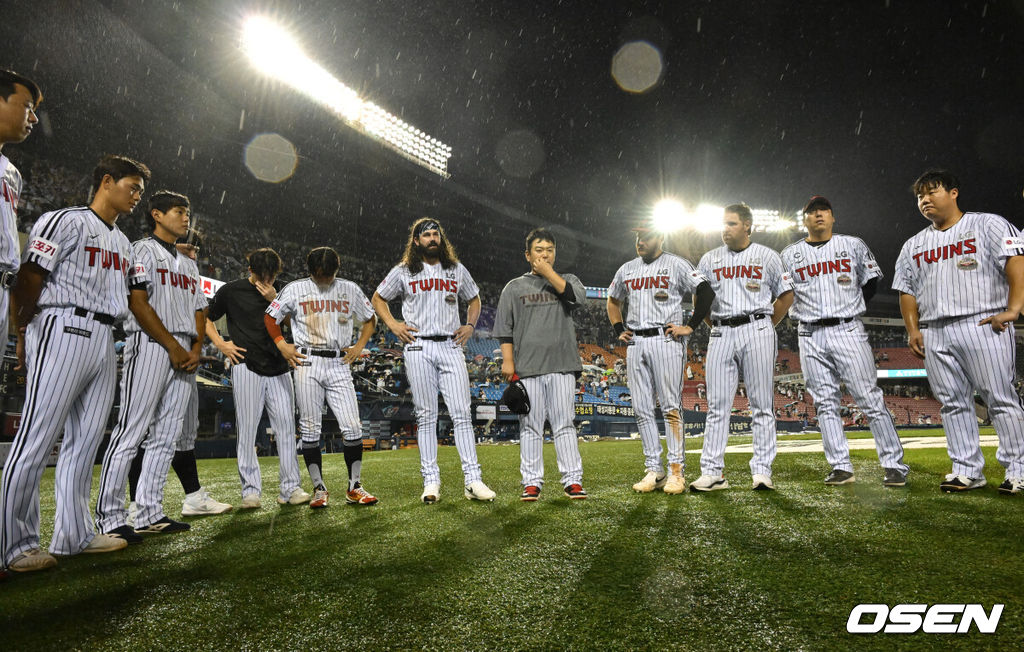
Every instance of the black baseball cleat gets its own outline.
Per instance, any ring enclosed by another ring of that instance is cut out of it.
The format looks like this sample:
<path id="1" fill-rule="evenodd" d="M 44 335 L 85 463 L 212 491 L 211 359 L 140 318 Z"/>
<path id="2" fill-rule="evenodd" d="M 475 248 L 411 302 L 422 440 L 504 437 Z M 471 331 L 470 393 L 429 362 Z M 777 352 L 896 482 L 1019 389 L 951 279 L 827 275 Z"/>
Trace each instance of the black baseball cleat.
<path id="1" fill-rule="evenodd" d="M 129 545 L 141 543 L 143 541 L 143 537 L 134 530 L 132 526 L 128 525 L 123 525 L 106 532 L 105 534 L 116 536 L 125 540 Z"/>
<path id="2" fill-rule="evenodd" d="M 907 483 L 907 474 L 895 468 L 884 468 L 883 486 L 888 487 L 904 487 Z"/>
<path id="3" fill-rule="evenodd" d="M 941 491 L 948 493 L 963 492 L 983 487 L 987 484 L 985 478 L 971 478 L 963 475 L 959 475 L 951 473 L 946 475 L 944 480 L 940 485 Z"/>
<path id="4" fill-rule="evenodd" d="M 824 480 L 824 484 L 831 486 L 835 486 L 849 484 L 855 482 L 855 476 L 852 472 L 839 469 L 833 469 L 826 477 Z"/>
<path id="5" fill-rule="evenodd" d="M 1024 478 L 1018 477 L 1007 477 L 1002 484 L 999 485 L 998 490 L 999 493 L 1005 495 L 1017 495 L 1024 491 Z"/>
<path id="6" fill-rule="evenodd" d="M 573 500 L 587 499 L 587 494 L 580 484 L 574 483 L 564 487 L 564 492 L 567 497 Z"/>
<path id="7" fill-rule="evenodd" d="M 183 522 L 175 521 L 165 516 L 165 517 L 149 525 L 142 528 L 137 528 L 133 531 L 138 534 L 173 533 L 187 531 L 191 529 L 191 525 Z"/>

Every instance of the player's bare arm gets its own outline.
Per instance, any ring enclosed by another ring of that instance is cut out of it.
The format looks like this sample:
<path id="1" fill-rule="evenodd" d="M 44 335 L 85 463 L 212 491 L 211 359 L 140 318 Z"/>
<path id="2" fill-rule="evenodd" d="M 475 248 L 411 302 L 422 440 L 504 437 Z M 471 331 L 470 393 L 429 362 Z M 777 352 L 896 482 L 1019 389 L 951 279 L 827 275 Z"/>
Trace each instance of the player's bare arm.
<path id="1" fill-rule="evenodd" d="M 788 290 L 777 297 L 773 303 L 773 313 L 772 318 L 773 326 L 777 326 L 786 315 L 792 304 L 795 298 L 794 291 Z"/>
<path id="2" fill-rule="evenodd" d="M 130 290 L 129 297 L 129 308 L 143 330 L 148 335 L 167 350 L 173 370 L 187 370 L 191 366 L 193 370 L 198 364 L 198 356 L 185 349 L 166 328 L 148 301 L 148 293 L 141 289 Z"/>
<path id="3" fill-rule="evenodd" d="M 16 369 L 25 369 L 25 345 L 24 340 L 25 330 L 35 315 L 38 309 L 38 301 L 44 284 L 50 272 L 33 262 L 27 262 L 20 267 L 15 286 L 11 289 L 12 309 L 14 322 L 17 326 L 17 342 L 16 351 L 18 362 Z"/>
<path id="4" fill-rule="evenodd" d="M 376 329 L 377 321 L 377 317 L 371 317 L 371 319 L 363 323 L 359 337 L 354 345 L 345 350 L 344 363 L 350 365 L 357 361 Z"/>
<path id="5" fill-rule="evenodd" d="M 501 375 L 505 381 L 510 382 L 515 374 L 514 353 L 514 344 L 511 342 L 502 342 L 500 348 L 502 355 Z"/>
<path id="6" fill-rule="evenodd" d="M 904 293 L 900 293 L 900 308 L 908 334 L 908 345 L 914 355 L 922 359 L 926 356 L 923 341 L 923 335 L 920 330 L 919 323 L 919 312 L 916 297 L 910 294 Z"/>
<path id="7" fill-rule="evenodd" d="M 277 322 L 271 315 L 264 313 L 264 324 L 267 331 L 285 360 L 293 368 L 299 366 L 305 360 L 306 356 L 298 352 L 296 347 L 285 339 Z M 285 317 L 285 324 L 291 317 Z"/>
<path id="8" fill-rule="evenodd" d="M 202 346 L 205 339 L 206 326 L 206 316 L 208 309 L 205 308 L 200 310 L 195 310 L 195 319 L 197 335 L 192 344 L 192 352 L 196 357 L 196 367 L 188 371 L 193 371 L 198 368 L 199 360 L 202 355 Z"/>
<path id="9" fill-rule="evenodd" d="M 632 339 L 633 333 L 624 327 L 621 307 L 623 302 L 612 297 L 608 297 L 606 305 L 606 309 L 609 319 L 619 341 L 627 343 Z"/>
<path id="10" fill-rule="evenodd" d="M 989 324 L 993 330 L 998 333 L 1003 331 L 1006 327 L 1017 319 L 1024 308 L 1024 256 L 1012 256 L 1007 260 L 1005 270 L 1009 288 L 1007 310 L 982 320 L 979 325 Z"/>
<path id="11" fill-rule="evenodd" d="M 415 341 L 414 333 L 417 332 L 417 329 L 395 319 L 387 303 L 376 291 L 371 299 L 374 309 L 378 316 L 397 338 L 404 343 L 411 343 Z"/>
<path id="12" fill-rule="evenodd" d="M 205 331 L 207 336 L 219 351 L 235 364 L 243 362 L 246 349 L 238 346 L 232 341 L 227 341 L 222 338 L 213 320 L 207 320 Z"/>
<path id="13" fill-rule="evenodd" d="M 453 335 L 455 342 L 463 347 L 474 331 L 480 315 L 482 304 L 479 295 L 471 299 L 467 307 L 467 316 L 466 323 L 458 328 Z"/>

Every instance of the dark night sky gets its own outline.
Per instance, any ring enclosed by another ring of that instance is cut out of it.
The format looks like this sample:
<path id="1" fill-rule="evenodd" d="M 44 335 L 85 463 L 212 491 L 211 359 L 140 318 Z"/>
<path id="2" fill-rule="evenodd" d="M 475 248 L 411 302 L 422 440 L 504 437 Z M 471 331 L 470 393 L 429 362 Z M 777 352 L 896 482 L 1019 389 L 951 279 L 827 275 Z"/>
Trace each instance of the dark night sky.
<path id="1" fill-rule="evenodd" d="M 907 187 L 928 166 L 947 166 L 962 176 L 962 208 L 999 212 L 1019 225 L 1024 214 L 1024 127 L 1019 97 L 1024 97 L 1024 1 L 956 2 L 917 0 L 714 2 L 311 2 L 272 3 L 99 0 L 13 0 L 0 27 L 0 64 L 33 75 L 43 85 L 49 129 L 17 147 L 86 171 L 103 151 L 122 151 L 148 162 L 156 173 L 155 185 L 179 187 L 192 196 L 200 211 L 279 230 L 298 240 L 310 227 L 315 237 L 348 242 L 349 252 L 382 251 L 390 258 L 398 252 L 397 227 L 428 210 L 443 217 L 468 263 L 486 267 L 521 248 L 519 238 L 532 224 L 559 224 L 567 231 L 569 262 L 587 284 L 606 285 L 614 269 L 631 254 L 627 226 L 664 194 L 691 204 L 740 202 L 794 213 L 811 194 L 826 194 L 836 207 L 839 231 L 861 236 L 873 247 L 888 275 L 903 240 L 924 226 Z M 242 19 L 259 10 L 291 28 L 308 54 L 352 88 L 455 148 L 448 182 L 419 171 L 342 125 L 317 104 L 255 73 L 236 47 Z M 255 134 L 273 130 L 293 142 L 302 156 L 294 177 L 279 186 L 255 181 L 241 165 L 241 149 Z M 642 96 L 620 91 L 609 73 L 613 56 L 622 43 L 643 39 L 658 47 L 665 63 L 661 82 Z M 524 143 L 532 143 L 533 165 L 523 164 Z M 498 162 L 511 151 L 513 165 Z"/>

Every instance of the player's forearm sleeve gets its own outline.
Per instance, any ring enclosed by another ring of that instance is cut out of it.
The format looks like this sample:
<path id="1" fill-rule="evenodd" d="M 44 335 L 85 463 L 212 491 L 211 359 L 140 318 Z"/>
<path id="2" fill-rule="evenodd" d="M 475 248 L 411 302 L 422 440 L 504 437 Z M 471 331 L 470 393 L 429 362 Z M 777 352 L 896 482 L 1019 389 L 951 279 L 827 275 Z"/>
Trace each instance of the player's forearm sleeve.
<path id="1" fill-rule="evenodd" d="M 876 277 L 868 280 L 862 287 L 862 291 L 865 304 L 877 293 L 878 278 Z"/>
<path id="2" fill-rule="evenodd" d="M 264 314 L 264 321 L 266 329 L 272 340 L 276 342 L 283 337 L 280 327 L 274 318 L 268 314 Z"/>
<path id="3" fill-rule="evenodd" d="M 707 281 L 700 283 L 696 289 L 696 297 L 694 310 L 687 325 L 692 328 L 696 328 L 704 319 L 710 311 L 711 306 L 715 297 L 715 292 Z"/>

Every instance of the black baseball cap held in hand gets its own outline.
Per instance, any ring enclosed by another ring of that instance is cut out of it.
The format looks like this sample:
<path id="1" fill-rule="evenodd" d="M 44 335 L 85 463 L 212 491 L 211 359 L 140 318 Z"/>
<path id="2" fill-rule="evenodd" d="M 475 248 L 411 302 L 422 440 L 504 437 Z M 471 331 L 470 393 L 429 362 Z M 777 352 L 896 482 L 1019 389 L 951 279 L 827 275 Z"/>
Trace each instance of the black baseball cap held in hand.
<path id="1" fill-rule="evenodd" d="M 501 402 L 505 404 L 511 412 L 522 415 L 530 412 L 531 407 L 530 400 L 525 387 L 521 380 L 516 377 L 507 387 L 502 396 Z"/>

